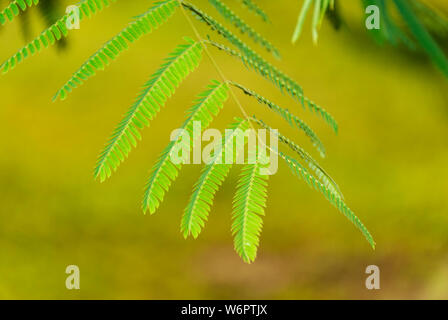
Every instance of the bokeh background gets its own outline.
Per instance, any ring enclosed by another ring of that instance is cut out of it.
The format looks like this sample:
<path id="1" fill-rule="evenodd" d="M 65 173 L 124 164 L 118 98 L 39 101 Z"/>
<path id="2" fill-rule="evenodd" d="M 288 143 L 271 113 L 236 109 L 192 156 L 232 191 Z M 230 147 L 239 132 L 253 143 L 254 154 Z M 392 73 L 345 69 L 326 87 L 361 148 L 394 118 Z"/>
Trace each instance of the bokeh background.
<path id="1" fill-rule="evenodd" d="M 273 23 L 265 24 L 234 1 L 228 4 L 269 38 L 282 51 L 282 60 L 277 62 L 265 55 L 299 82 L 307 95 L 330 111 L 340 123 L 340 134 L 336 137 L 323 122 L 281 94 L 269 83 L 216 50 L 212 52 L 228 77 L 257 90 L 280 105 L 295 111 L 317 131 L 328 148 L 328 157 L 319 161 L 339 183 L 351 208 L 357 213 L 375 237 L 377 248 L 374 252 L 358 230 L 321 196 L 291 174 L 282 162 L 278 173 L 270 179 L 268 205 L 258 258 L 252 265 L 244 264 L 234 251 L 230 232 L 232 200 L 238 168 L 234 169 L 218 194 L 206 227 L 197 240 L 184 240 L 179 232 L 180 219 L 201 166 L 185 166 L 156 215 L 143 216 L 140 206 L 144 185 L 156 157 L 168 143 L 171 130 L 179 127 L 192 100 L 217 74 L 207 59 L 183 84 L 149 128 L 144 130 L 144 139 L 112 178 L 102 184 L 94 181 L 92 174 L 98 152 L 144 83 L 170 51 L 181 42 L 183 36 L 194 36 L 180 12 L 158 31 L 144 37 L 104 72 L 100 73 L 63 102 L 51 103 L 52 96 L 79 65 L 136 15 L 147 9 L 152 1 L 119 1 L 92 19 L 82 22 L 81 29 L 71 33 L 66 51 L 48 50 L 30 59 L 0 79 L 0 298 L 117 299 L 405 299 L 448 298 L 448 98 L 447 81 L 423 55 L 396 48 L 376 45 L 364 29 L 363 11 L 359 1 L 339 1 L 345 25 L 337 32 L 326 22 L 321 30 L 318 47 L 313 45 L 308 24 L 299 43 L 294 46 L 289 42 L 299 10 L 299 2 L 291 0 L 257 2 L 269 13 Z M 247 111 L 268 120 L 317 156 L 306 139 L 249 98 L 239 95 Z M 0 30 L 0 59 L 4 60 L 24 44 L 17 21 Z M 65 267 L 71 264 L 79 265 L 81 272 L 81 290 L 68 291 L 65 287 Z M 381 269 L 381 289 L 370 291 L 365 288 L 365 268 L 373 263 Z M 213 127 L 224 128 L 240 111 L 230 100 Z M 31 17 L 34 35 L 43 28 L 43 22 L 36 11 Z M 192 1 L 218 16 L 205 0 Z M 445 0 L 431 1 L 443 10 L 448 10 Z M 201 33 L 216 36 L 198 23 Z M 71 2 L 61 1 L 63 7 Z"/>

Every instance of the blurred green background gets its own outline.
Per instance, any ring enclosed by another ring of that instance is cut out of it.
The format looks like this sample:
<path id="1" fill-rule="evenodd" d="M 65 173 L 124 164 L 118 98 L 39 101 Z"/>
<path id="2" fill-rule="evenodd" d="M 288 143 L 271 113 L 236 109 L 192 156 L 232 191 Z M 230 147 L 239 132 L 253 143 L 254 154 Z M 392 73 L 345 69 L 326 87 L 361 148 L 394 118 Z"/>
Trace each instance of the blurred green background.
<path id="1" fill-rule="evenodd" d="M 180 219 L 201 166 L 185 166 L 157 214 L 144 217 L 140 207 L 144 185 L 157 156 L 168 142 L 171 130 L 179 127 L 192 100 L 217 74 L 206 58 L 199 69 L 187 79 L 150 127 L 144 130 L 144 139 L 112 178 L 100 185 L 91 178 L 97 154 L 143 84 L 171 50 L 182 41 L 182 36 L 194 36 L 180 11 L 164 27 L 140 40 L 105 72 L 100 73 L 63 102 L 51 103 L 52 96 L 79 65 L 136 15 L 147 9 L 153 1 L 119 1 L 93 19 L 82 21 L 81 29 L 71 33 L 66 51 L 48 50 L 30 59 L 0 79 L 0 137 L 0 298 L 116 299 L 319 299 L 448 298 L 448 140 L 448 98 L 447 81 L 424 56 L 385 46 L 377 46 L 365 31 L 361 1 L 341 1 L 341 9 L 346 25 L 337 32 L 326 22 L 321 30 L 318 46 L 313 46 L 308 24 L 298 44 L 292 47 L 290 39 L 300 7 L 297 1 L 258 1 L 269 14 L 274 24 L 264 24 L 234 1 L 228 4 L 280 48 L 284 59 L 275 63 L 299 82 L 309 97 L 329 110 L 339 122 L 341 132 L 337 137 L 319 118 L 310 114 L 238 62 L 216 51 L 211 51 L 228 77 L 252 88 L 284 107 L 294 110 L 316 130 L 328 148 L 328 158 L 319 160 L 338 182 L 350 206 L 369 228 L 378 245 L 374 252 L 358 230 L 321 196 L 291 174 L 287 166 L 281 162 L 279 172 L 270 179 L 268 205 L 258 258 L 253 265 L 244 264 L 234 251 L 230 232 L 232 200 L 238 168 L 234 169 L 218 194 L 206 227 L 198 240 L 184 240 L 179 232 Z M 257 114 L 294 138 L 316 156 L 307 139 L 268 113 L 253 100 L 239 95 L 249 113 Z M 0 60 L 4 60 L 24 44 L 17 21 L 0 30 L 1 48 Z M 79 265 L 81 272 L 81 290 L 68 291 L 65 287 L 65 267 L 71 264 Z M 381 289 L 370 291 L 365 288 L 365 268 L 373 263 L 381 269 Z M 213 127 L 222 128 L 241 112 L 230 101 Z M 31 16 L 35 34 L 44 25 L 36 11 Z M 196 0 L 196 4 L 218 16 L 205 0 Z M 201 33 L 214 35 L 198 23 Z M 443 7 L 445 1 L 434 1 Z"/>

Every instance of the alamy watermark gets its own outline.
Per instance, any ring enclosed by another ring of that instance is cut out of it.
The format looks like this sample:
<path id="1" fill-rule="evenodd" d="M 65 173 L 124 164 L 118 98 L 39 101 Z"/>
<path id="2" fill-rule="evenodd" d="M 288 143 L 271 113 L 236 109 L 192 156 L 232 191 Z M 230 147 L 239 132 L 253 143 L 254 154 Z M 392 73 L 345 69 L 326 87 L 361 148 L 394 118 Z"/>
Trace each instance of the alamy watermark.
<path id="1" fill-rule="evenodd" d="M 374 265 L 370 265 L 366 267 L 365 273 L 370 275 L 366 278 L 365 285 L 368 290 L 374 290 L 372 289 L 379 290 L 380 288 L 380 270 L 378 266 Z"/>
<path id="2" fill-rule="evenodd" d="M 175 164 L 208 164 L 212 163 L 221 164 L 253 164 L 258 163 L 262 165 L 260 169 L 260 174 L 265 175 L 272 175 L 276 173 L 278 169 L 278 130 L 272 129 L 268 130 L 264 129 L 248 129 L 244 131 L 240 129 L 226 129 L 223 139 L 221 132 L 217 129 L 207 129 L 202 132 L 201 121 L 193 121 L 192 130 L 182 129 L 175 129 L 171 134 L 170 139 L 173 144 L 172 150 L 170 154 L 170 160 Z M 267 141 L 269 131 L 269 144 Z"/>
<path id="3" fill-rule="evenodd" d="M 68 267 L 67 265 L 65 272 L 70 276 L 67 276 L 65 284 L 67 289 L 70 290 L 75 290 L 73 289 L 79 290 L 80 288 L 80 270 L 78 266 L 76 265 L 69 265 Z"/>
<path id="4" fill-rule="evenodd" d="M 366 19 L 365 24 L 365 25 L 368 30 L 379 30 L 381 26 L 380 11 L 379 7 L 375 5 L 370 5 L 366 7 L 366 9 L 365 13 L 369 15 Z"/>
<path id="5" fill-rule="evenodd" d="M 68 30 L 79 29 L 80 29 L 80 8 L 76 5 L 71 5 L 66 8 L 66 13 L 68 17 L 66 21 L 66 26 Z"/>

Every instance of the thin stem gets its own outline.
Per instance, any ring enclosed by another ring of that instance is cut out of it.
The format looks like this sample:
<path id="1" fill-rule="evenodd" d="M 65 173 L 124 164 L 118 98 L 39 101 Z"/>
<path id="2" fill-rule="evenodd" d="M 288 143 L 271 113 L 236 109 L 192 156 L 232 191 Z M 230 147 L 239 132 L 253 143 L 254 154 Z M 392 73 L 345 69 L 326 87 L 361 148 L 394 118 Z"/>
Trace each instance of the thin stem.
<path id="1" fill-rule="evenodd" d="M 211 54 L 206 44 L 207 40 L 202 38 L 202 37 L 184 8 L 182 0 L 178 0 L 180 4 L 182 12 L 196 36 L 198 40 L 202 45 L 206 54 L 212 63 L 218 74 L 224 83 L 228 83 L 230 82 L 225 75 Z M 240 109 L 245 119 L 250 119 L 246 112 L 238 98 L 231 87 L 229 87 L 232 98 Z"/>

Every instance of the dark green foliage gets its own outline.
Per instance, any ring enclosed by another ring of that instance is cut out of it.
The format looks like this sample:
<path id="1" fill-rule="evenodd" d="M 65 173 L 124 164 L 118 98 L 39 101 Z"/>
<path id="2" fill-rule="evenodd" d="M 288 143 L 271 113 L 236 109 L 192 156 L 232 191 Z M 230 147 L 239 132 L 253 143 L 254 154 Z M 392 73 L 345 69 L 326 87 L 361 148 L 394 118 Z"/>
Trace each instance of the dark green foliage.
<path id="1" fill-rule="evenodd" d="M 361 0 L 363 10 L 371 5 L 378 6 L 380 13 L 380 29 L 373 29 L 369 31 L 378 43 L 388 42 L 394 45 L 403 44 L 412 50 L 423 49 L 437 67 L 441 70 L 444 75 L 448 77 L 448 58 L 434 39 L 429 30 L 446 35 L 448 34 L 448 19 L 419 0 Z M 337 0 L 304 0 L 298 19 L 297 25 L 292 38 L 293 43 L 299 39 L 306 17 L 310 14 L 312 6 L 314 5 L 312 24 L 312 29 L 313 39 L 316 44 L 318 36 L 318 31 L 325 13 L 336 27 L 340 24 L 340 17 L 336 9 L 336 4 Z M 392 10 L 398 11 L 398 14 L 406 24 L 403 28 L 393 17 Z"/>
<path id="2" fill-rule="evenodd" d="M 279 115 L 293 127 L 303 131 L 310 139 L 313 144 L 317 149 L 320 153 L 323 158 L 325 155 L 325 148 L 323 144 L 319 138 L 309 126 L 302 120 L 287 110 L 279 106 L 260 95 L 249 89 L 244 87 L 236 82 L 232 82 L 232 86 L 233 85 L 244 92 L 246 94 L 256 99 L 260 103 L 267 106 L 271 110 Z"/>
<path id="3" fill-rule="evenodd" d="M 281 152 L 278 155 L 286 161 L 293 173 L 295 173 L 297 177 L 301 178 L 311 187 L 317 191 L 322 193 L 332 205 L 333 205 L 347 217 L 364 235 L 367 240 L 374 249 L 375 246 L 375 242 L 373 238 L 367 229 L 359 219 L 336 193 L 332 191 L 328 188 L 311 174 L 308 171 L 305 167 L 301 165 L 299 161 Z"/>
<path id="4" fill-rule="evenodd" d="M 239 179 L 237 183 L 237 187 L 233 202 L 232 229 L 232 233 L 234 237 L 234 245 L 235 249 L 240 255 L 245 262 L 250 263 L 254 261 L 256 257 L 259 244 L 259 240 L 262 228 L 264 212 L 266 206 L 267 190 L 267 184 L 268 176 L 260 174 L 260 170 L 264 161 L 258 161 L 254 164 L 248 164 L 243 166 Z"/>
<path id="5" fill-rule="evenodd" d="M 219 150 L 213 157 L 209 164 L 205 166 L 199 179 L 194 188 L 193 193 L 187 206 L 184 212 L 181 224 L 181 230 L 185 237 L 191 235 L 195 238 L 197 238 L 203 227 L 207 219 L 212 206 L 214 197 L 217 191 L 227 176 L 233 164 L 223 163 L 223 154 L 227 151 L 235 147 L 236 150 L 240 150 L 243 146 L 241 141 L 237 140 L 236 144 L 232 143 L 238 130 L 244 131 L 249 128 L 249 124 L 248 120 L 236 119 L 236 122 L 230 126 L 232 134 L 223 138 L 222 142 L 222 146 Z"/>
<path id="6" fill-rule="evenodd" d="M 282 72 L 267 62 L 263 61 L 256 61 L 249 57 L 225 46 L 209 40 L 210 44 L 219 49 L 241 60 L 247 68 L 252 69 L 271 82 L 284 93 L 284 91 L 297 101 L 304 107 L 308 107 L 310 111 L 315 112 L 323 118 L 333 129 L 337 134 L 338 130 L 338 124 L 331 114 L 305 96 L 304 96 L 302 88 L 293 80 Z M 245 93 L 251 95 L 250 91 L 245 90 Z"/>
<path id="7" fill-rule="evenodd" d="M 84 63 L 61 88 L 56 94 L 54 99 L 60 98 L 62 101 L 66 98 L 68 93 L 82 84 L 89 78 L 95 75 L 97 70 L 103 70 L 125 50 L 133 43 L 138 40 L 144 35 L 153 31 L 169 19 L 178 5 L 178 1 L 167 1 L 165 2 L 157 3 L 146 12 L 137 17 L 135 17 L 133 21 L 114 37 L 107 42 Z"/>
<path id="8" fill-rule="evenodd" d="M 395 3 L 403 19 L 407 24 L 411 33 L 423 49 L 425 50 L 432 60 L 448 78 L 448 61 L 445 55 L 426 29 L 420 22 L 412 8 L 407 1 L 401 0 L 394 0 L 394 4 Z"/>
<path id="9" fill-rule="evenodd" d="M 253 12 L 257 15 L 261 17 L 265 22 L 270 22 L 270 20 L 268 16 L 256 3 L 251 0 L 242 0 L 242 2 L 249 10 Z"/>

